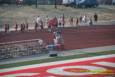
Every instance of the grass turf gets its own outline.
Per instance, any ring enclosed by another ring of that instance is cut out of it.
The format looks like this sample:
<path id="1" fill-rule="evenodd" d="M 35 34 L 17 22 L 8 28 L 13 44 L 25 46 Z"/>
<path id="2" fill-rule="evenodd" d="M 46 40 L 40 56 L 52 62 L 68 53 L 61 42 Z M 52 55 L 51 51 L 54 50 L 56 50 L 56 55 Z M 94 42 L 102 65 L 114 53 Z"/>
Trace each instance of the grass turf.
<path id="1" fill-rule="evenodd" d="M 104 51 L 100 52 L 90 53 L 79 54 L 68 56 L 59 56 L 50 58 L 37 60 L 27 61 L 14 63 L 8 64 L 0 65 L 0 69 L 8 68 L 13 67 L 23 66 L 28 65 L 35 64 L 44 63 L 58 61 L 66 60 L 80 58 L 89 57 L 102 55 L 113 54 L 115 54 L 115 50 L 111 50 L 113 51 Z"/>

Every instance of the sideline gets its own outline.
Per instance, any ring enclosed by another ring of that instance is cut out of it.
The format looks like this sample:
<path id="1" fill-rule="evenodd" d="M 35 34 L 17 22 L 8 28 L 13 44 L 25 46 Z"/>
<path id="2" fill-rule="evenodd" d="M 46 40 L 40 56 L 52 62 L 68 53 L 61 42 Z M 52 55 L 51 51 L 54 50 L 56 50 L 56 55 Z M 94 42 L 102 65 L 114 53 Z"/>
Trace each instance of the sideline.
<path id="1" fill-rule="evenodd" d="M 98 47 L 88 48 L 78 49 L 74 50 L 64 51 L 58 53 L 60 57 L 61 56 L 66 56 L 78 54 L 92 53 L 99 52 L 103 52 L 103 51 L 107 52 L 105 51 L 115 50 L 115 45 L 110 45 L 112 46 L 106 46 Z M 49 54 L 44 54 L 46 55 L 35 56 L 31 56 L 23 58 L 9 59 L 1 61 L 0 64 L 1 65 L 14 63 L 28 61 L 37 60 L 51 58 L 50 56 L 49 58 Z"/>

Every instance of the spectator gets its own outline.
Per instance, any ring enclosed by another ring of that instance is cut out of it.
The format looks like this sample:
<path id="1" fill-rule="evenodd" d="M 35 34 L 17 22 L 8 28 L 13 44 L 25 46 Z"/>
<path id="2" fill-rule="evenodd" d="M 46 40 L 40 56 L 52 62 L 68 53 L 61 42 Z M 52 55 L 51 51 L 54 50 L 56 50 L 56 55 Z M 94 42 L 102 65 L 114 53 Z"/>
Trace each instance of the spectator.
<path id="1" fill-rule="evenodd" d="M 27 21 L 25 27 L 28 32 L 28 23 Z"/>
<path id="2" fill-rule="evenodd" d="M 73 17 L 70 16 L 70 20 L 69 21 L 71 26 L 73 26 Z"/>
<path id="3" fill-rule="evenodd" d="M 39 28 L 41 24 L 41 17 L 39 15 L 36 19 L 36 22 L 38 26 Z"/>
<path id="4" fill-rule="evenodd" d="M 56 16 L 53 18 L 53 26 L 56 27 L 58 26 L 58 20 Z"/>
<path id="5" fill-rule="evenodd" d="M 9 24 L 5 24 L 4 27 L 6 33 L 9 32 Z"/>
<path id="6" fill-rule="evenodd" d="M 40 40 L 38 41 L 40 45 L 43 45 L 43 40 L 42 39 L 38 39 Z"/>
<path id="7" fill-rule="evenodd" d="M 8 23 L 7 26 L 7 32 L 9 32 L 10 27 Z"/>
<path id="8" fill-rule="evenodd" d="M 94 21 L 97 22 L 98 20 L 98 16 L 96 12 L 94 15 Z"/>
<path id="9" fill-rule="evenodd" d="M 44 26 L 42 18 L 39 23 L 41 24 L 39 24 L 41 29 L 44 29 Z"/>
<path id="10" fill-rule="evenodd" d="M 15 27 L 15 31 L 19 30 L 18 29 L 18 24 L 16 23 Z"/>
<path id="11" fill-rule="evenodd" d="M 85 14 L 82 18 L 82 22 L 85 23 L 86 23 L 86 16 Z"/>
<path id="12" fill-rule="evenodd" d="M 82 16 L 80 16 L 79 18 L 80 24 L 82 21 Z"/>
<path id="13" fill-rule="evenodd" d="M 51 18 L 49 21 L 48 19 L 48 31 L 51 32 L 52 30 L 52 24 L 53 22 Z"/>
<path id="14" fill-rule="evenodd" d="M 54 41 L 54 45 L 57 45 L 58 44 L 58 40 L 55 38 L 52 40 Z"/>
<path id="15" fill-rule="evenodd" d="M 47 28 L 48 26 L 48 24 L 49 18 L 50 17 L 46 16 L 46 21 L 45 19 L 46 23 Z"/>
<path id="16" fill-rule="evenodd" d="M 58 19 L 58 27 L 61 27 L 62 25 L 62 18 L 60 16 Z"/>
<path id="17" fill-rule="evenodd" d="M 23 23 L 23 31 L 25 31 L 26 27 L 25 23 Z"/>
<path id="18" fill-rule="evenodd" d="M 62 25 L 64 28 L 65 24 L 65 17 L 63 13 L 62 20 Z"/>
<path id="19" fill-rule="evenodd" d="M 25 24 L 23 24 L 25 23 L 21 24 L 21 29 L 20 29 L 22 33 L 25 29 Z"/>
<path id="20" fill-rule="evenodd" d="M 58 24 L 58 22 L 57 17 L 55 17 L 51 19 L 48 21 L 48 31 L 50 32 L 57 28 Z"/>
<path id="21" fill-rule="evenodd" d="M 54 46 L 55 44 L 57 48 L 60 49 L 64 49 L 64 41 L 62 36 L 61 35 L 59 36 L 59 35 L 55 37 L 57 38 L 54 38 Z"/>
<path id="22" fill-rule="evenodd" d="M 76 17 L 76 27 L 78 30 L 79 22 L 79 18 Z"/>
<path id="23" fill-rule="evenodd" d="M 63 35 L 62 34 L 61 30 L 57 29 L 57 30 L 53 32 L 54 36 L 54 38 L 59 38 Z"/>
<path id="24" fill-rule="evenodd" d="M 4 24 L 4 28 L 6 34 L 7 32 L 7 24 Z"/>
<path id="25" fill-rule="evenodd" d="M 91 17 L 89 20 L 89 25 L 93 25 L 93 22 Z"/>
<path id="26" fill-rule="evenodd" d="M 35 31 L 37 31 L 38 27 L 38 25 L 36 21 L 35 23 Z"/>

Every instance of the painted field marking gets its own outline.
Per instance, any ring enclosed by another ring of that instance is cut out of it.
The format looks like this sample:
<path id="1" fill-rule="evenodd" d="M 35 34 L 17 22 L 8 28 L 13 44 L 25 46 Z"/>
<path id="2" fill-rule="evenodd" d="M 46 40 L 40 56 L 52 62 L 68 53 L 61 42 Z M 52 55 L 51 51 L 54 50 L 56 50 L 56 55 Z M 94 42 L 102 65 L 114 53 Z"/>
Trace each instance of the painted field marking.
<path id="1" fill-rule="evenodd" d="M 102 67 L 93 66 L 83 65 L 81 66 L 77 65 L 79 66 L 69 66 L 59 67 L 47 70 L 48 73 L 59 74 L 59 75 L 63 75 L 72 76 L 70 75 L 75 76 L 87 75 L 94 74 L 93 70 L 94 71 L 95 70 L 100 70 L 100 71 L 94 73 L 96 73 L 98 73 L 108 70 Z M 66 69 L 70 69 L 68 68 L 72 68 L 76 69 L 74 68 L 85 69 L 89 71 L 85 71 L 84 69 L 84 72 L 68 72 L 63 70 Z"/>
<path id="2" fill-rule="evenodd" d="M 59 61 L 46 63 L 39 64 L 29 65 L 17 67 L 9 68 L 4 69 L 0 70 L 0 73 L 4 72 L 8 72 L 13 71 L 20 70 L 33 68 L 42 67 L 49 66 L 62 64 L 67 63 L 75 62 L 79 62 L 91 60 L 100 59 L 108 58 L 115 57 L 115 54 L 110 54 L 112 55 L 105 55 L 92 57 L 82 58 L 69 60 Z"/>
<path id="3" fill-rule="evenodd" d="M 38 73 L 21 73 L 17 74 L 5 75 L 4 77 L 13 77 L 24 76 L 22 77 L 27 76 L 25 77 L 30 76 L 28 77 L 40 74 Z M 2 77 L 4 76 L 0 76 L 1 77 Z"/>
<path id="4" fill-rule="evenodd" d="M 28 76 L 33 77 L 86 77 L 84 76 L 89 77 L 105 77 L 109 75 L 110 77 L 111 75 L 114 76 L 115 74 L 115 68 L 113 65 L 115 64 L 114 58 L 115 60 L 115 54 L 110 54 L 112 55 L 95 56 L 95 57 L 82 58 L 78 59 L 66 60 L 66 62 L 64 61 L 59 61 L 47 63 L 37 64 L 33 65 L 23 66 L 14 68 L 2 69 L 0 71 L 1 71 L 0 73 L 0 77 L 28 77 Z M 105 65 L 102 64 L 104 63 L 106 63 L 110 64 L 109 66 Z M 109 67 L 113 66 L 112 68 Z M 95 64 L 98 63 L 100 64 Z M 55 64 L 52 64 L 53 63 Z M 18 68 L 20 69 L 17 69 Z"/>
<path id="5" fill-rule="evenodd" d="M 105 66 L 110 67 L 115 67 L 115 63 L 109 62 L 97 62 L 95 63 L 94 64 Z"/>

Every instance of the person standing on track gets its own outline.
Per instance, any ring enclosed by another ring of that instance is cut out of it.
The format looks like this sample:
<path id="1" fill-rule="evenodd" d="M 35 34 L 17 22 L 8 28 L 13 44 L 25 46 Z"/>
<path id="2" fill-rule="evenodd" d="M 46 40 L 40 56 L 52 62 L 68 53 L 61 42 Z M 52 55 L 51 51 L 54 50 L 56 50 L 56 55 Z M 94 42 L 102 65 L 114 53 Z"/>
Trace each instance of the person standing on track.
<path id="1" fill-rule="evenodd" d="M 59 49 L 64 49 L 64 39 L 63 39 L 61 30 L 57 30 L 53 32 L 54 36 L 54 40 L 53 38 L 54 42 L 54 45 Z"/>
<path id="2" fill-rule="evenodd" d="M 63 19 L 63 17 L 59 17 L 61 18 L 58 18 L 58 26 L 56 30 L 59 32 L 61 32 L 62 28 L 63 26 L 64 28 L 63 24 L 64 26 L 63 22 L 64 24 Z"/>
<path id="3" fill-rule="evenodd" d="M 34 28 L 36 32 L 38 29 L 38 25 L 36 21 L 35 22 L 35 28 Z"/>
<path id="4" fill-rule="evenodd" d="M 5 33 L 9 32 L 9 24 L 4 24 Z"/>
<path id="5" fill-rule="evenodd" d="M 76 17 L 76 23 L 75 21 L 76 25 L 76 29 L 79 29 L 79 19 L 80 18 Z"/>
<path id="6" fill-rule="evenodd" d="M 89 25 L 93 25 L 93 22 L 91 16 L 89 19 Z"/>
<path id="7" fill-rule="evenodd" d="M 62 20 L 62 25 L 64 28 L 65 24 L 65 15 L 63 13 Z"/>
<path id="8" fill-rule="evenodd" d="M 48 20 L 48 31 L 51 32 L 52 30 L 51 31 L 52 25 L 52 20 L 50 20 L 52 19 Z"/>
<path id="9" fill-rule="evenodd" d="M 18 29 L 18 25 L 16 21 L 15 27 L 15 31 L 19 30 Z"/>
<path id="10" fill-rule="evenodd" d="M 29 25 L 27 18 L 26 20 L 25 18 L 25 31 L 28 31 Z"/>
<path id="11" fill-rule="evenodd" d="M 44 29 L 44 24 L 42 18 L 40 21 L 40 29 Z"/>
<path id="12" fill-rule="evenodd" d="M 50 17 L 46 16 L 46 19 L 45 22 L 48 29 L 48 24 L 49 18 Z"/>
<path id="13" fill-rule="evenodd" d="M 56 29 L 58 26 L 58 20 L 56 16 L 53 18 L 53 24 Z"/>
<path id="14" fill-rule="evenodd" d="M 24 32 L 25 30 L 25 24 L 23 22 L 21 25 L 20 31 L 21 29 L 21 32 Z"/>
<path id="15" fill-rule="evenodd" d="M 81 24 L 82 20 L 82 16 L 79 17 L 79 21 Z"/>
<path id="16" fill-rule="evenodd" d="M 62 18 L 60 16 L 58 19 L 58 27 L 61 27 L 62 25 Z"/>
<path id="17" fill-rule="evenodd" d="M 82 18 L 82 22 L 85 23 L 86 23 L 86 18 L 87 18 L 85 14 Z"/>
<path id="18" fill-rule="evenodd" d="M 36 22 L 38 26 L 39 28 L 41 24 L 41 17 L 39 15 L 36 19 Z"/>
<path id="19" fill-rule="evenodd" d="M 6 24 L 4 24 L 4 31 L 6 34 L 7 31 Z"/>
<path id="20" fill-rule="evenodd" d="M 26 31 L 28 31 L 28 26 L 29 28 L 28 23 L 27 21 L 25 27 Z"/>
<path id="21" fill-rule="evenodd" d="M 10 25 L 8 24 L 7 24 L 7 31 L 8 33 L 10 29 Z"/>
<path id="22" fill-rule="evenodd" d="M 74 23 L 73 19 L 74 18 L 70 16 L 70 17 L 69 21 L 71 26 L 73 26 L 73 21 Z"/>
<path id="23" fill-rule="evenodd" d="M 52 19 L 52 24 L 51 22 L 52 26 L 52 31 L 55 31 L 56 28 L 57 30 L 58 26 L 58 20 L 56 16 Z"/>
<path id="24" fill-rule="evenodd" d="M 26 29 L 26 26 L 24 22 L 23 24 L 23 31 L 27 30 Z"/>
<path id="25" fill-rule="evenodd" d="M 94 15 L 94 21 L 97 22 L 98 20 L 98 16 L 96 12 Z"/>

